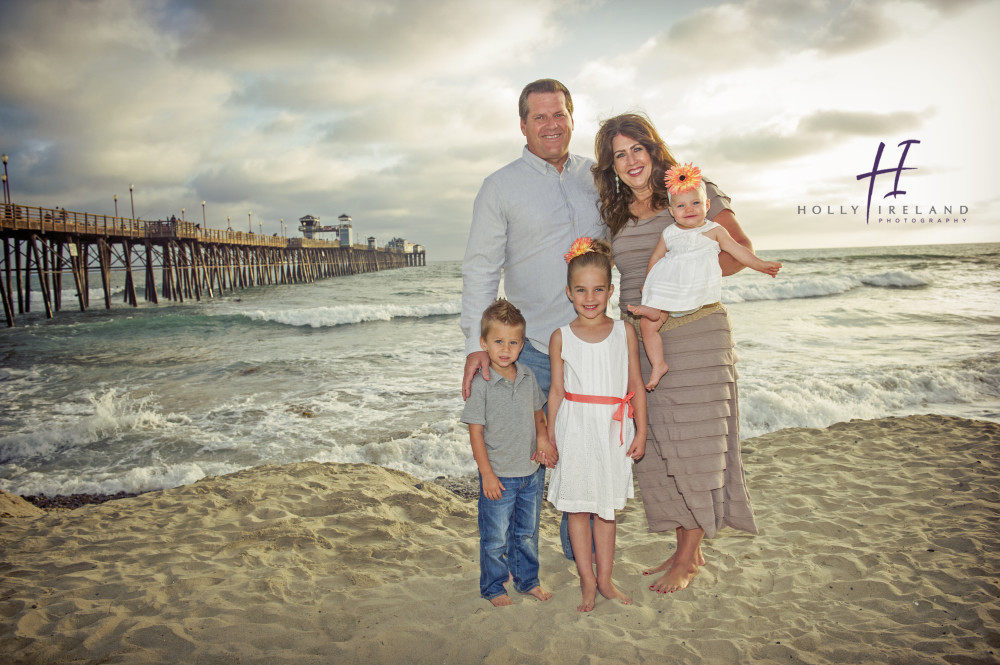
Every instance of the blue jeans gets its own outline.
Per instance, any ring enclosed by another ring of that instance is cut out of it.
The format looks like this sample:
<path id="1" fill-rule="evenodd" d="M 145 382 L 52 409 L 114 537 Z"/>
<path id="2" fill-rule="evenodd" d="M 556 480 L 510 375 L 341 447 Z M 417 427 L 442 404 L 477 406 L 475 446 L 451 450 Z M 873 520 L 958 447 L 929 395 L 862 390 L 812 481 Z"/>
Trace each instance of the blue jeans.
<path id="1" fill-rule="evenodd" d="M 547 396 L 551 385 L 551 368 L 549 355 L 536 350 L 530 342 L 526 343 L 519 356 L 518 361 L 523 363 L 533 371 L 539 386 L 543 393 Z M 568 532 L 568 519 L 566 513 L 563 513 L 560 525 L 560 539 L 565 557 L 570 560 L 574 559 Z"/>
<path id="2" fill-rule="evenodd" d="M 527 342 L 522 349 L 517 362 L 522 363 L 530 368 L 533 372 L 537 382 L 543 394 L 547 396 L 551 385 L 551 369 L 550 360 L 548 354 L 537 350 L 530 342 Z"/>
<path id="3" fill-rule="evenodd" d="M 505 488 L 498 500 L 487 499 L 482 490 L 482 478 L 480 474 L 480 493 L 478 505 L 478 523 L 480 535 L 480 585 L 482 597 L 491 600 L 506 593 L 504 585 L 512 575 L 516 591 L 525 593 L 539 585 L 538 541 L 540 512 L 543 498 L 545 468 L 541 465 L 534 474 L 523 477 L 501 477 L 500 481 Z"/>

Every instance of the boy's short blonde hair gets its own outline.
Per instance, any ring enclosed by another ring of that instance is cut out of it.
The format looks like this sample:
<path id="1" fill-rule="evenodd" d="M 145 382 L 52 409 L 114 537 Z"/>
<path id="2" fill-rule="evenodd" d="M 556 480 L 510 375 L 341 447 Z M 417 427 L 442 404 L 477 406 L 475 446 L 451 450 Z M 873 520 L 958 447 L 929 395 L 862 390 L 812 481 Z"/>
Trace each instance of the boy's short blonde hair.
<path id="1" fill-rule="evenodd" d="M 488 336 L 490 324 L 494 322 L 513 327 L 520 327 L 523 338 L 526 328 L 526 321 L 518 308 L 508 301 L 502 298 L 498 298 L 485 309 L 482 315 L 481 322 L 481 336 L 484 340 Z"/>

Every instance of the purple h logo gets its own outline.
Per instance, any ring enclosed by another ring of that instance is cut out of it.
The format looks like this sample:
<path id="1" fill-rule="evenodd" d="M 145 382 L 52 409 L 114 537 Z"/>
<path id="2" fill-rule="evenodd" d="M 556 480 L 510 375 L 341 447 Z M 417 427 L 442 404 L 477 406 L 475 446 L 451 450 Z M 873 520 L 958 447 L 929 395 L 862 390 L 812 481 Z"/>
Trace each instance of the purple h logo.
<path id="1" fill-rule="evenodd" d="M 899 190 L 899 182 L 901 174 L 903 170 L 915 170 L 916 167 L 903 167 L 904 162 L 911 144 L 921 143 L 919 140 L 911 139 L 898 143 L 903 149 L 898 165 L 894 168 L 879 169 L 880 160 L 885 146 L 884 142 L 880 142 L 875 158 L 872 172 L 857 175 L 857 180 L 861 180 L 865 178 L 870 178 L 868 198 L 868 208 L 866 216 L 866 225 L 870 217 L 870 209 L 875 180 L 875 176 L 890 173 L 896 172 L 893 191 L 886 194 L 883 198 L 887 198 L 891 196 L 895 197 L 900 194 L 906 194 L 906 190 Z"/>

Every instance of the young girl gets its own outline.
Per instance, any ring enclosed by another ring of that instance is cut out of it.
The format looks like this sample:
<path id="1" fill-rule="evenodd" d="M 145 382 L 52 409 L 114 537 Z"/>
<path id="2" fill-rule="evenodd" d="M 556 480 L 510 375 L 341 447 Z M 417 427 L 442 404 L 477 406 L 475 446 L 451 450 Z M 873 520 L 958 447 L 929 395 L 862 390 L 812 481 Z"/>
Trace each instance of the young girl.
<path id="1" fill-rule="evenodd" d="M 548 499 L 558 510 L 568 513 L 570 539 L 574 553 L 593 552 L 598 571 L 595 577 L 590 557 L 575 556 L 582 590 L 582 601 L 577 610 L 585 612 L 594 609 L 597 591 L 607 598 L 631 604 L 631 599 L 616 588 L 611 580 L 616 536 L 615 510 L 623 509 L 628 498 L 633 498 L 632 464 L 644 455 L 647 427 L 645 399 L 639 367 L 637 336 L 632 326 L 606 316 L 607 303 L 613 291 L 609 244 L 580 237 L 565 256 L 568 263 L 567 293 L 578 316 L 573 322 L 553 332 L 549 347 L 552 381 L 548 399 L 549 437 L 558 450 L 558 461 L 550 478 Z"/>
<path id="2" fill-rule="evenodd" d="M 676 222 L 663 231 L 649 261 L 646 278 L 642 291 L 642 305 L 628 305 L 628 310 L 639 317 L 644 347 L 652 368 L 645 390 L 652 391 L 668 369 L 658 332 L 668 315 L 678 317 L 693 313 L 703 306 L 719 302 L 721 298 L 721 270 L 718 258 L 720 249 L 727 252 L 743 265 L 775 277 L 782 266 L 780 262 L 764 261 L 755 256 L 752 251 L 735 242 L 726 229 L 706 219 L 709 206 L 700 169 L 689 164 L 672 166 L 666 173 L 665 182 L 668 188 L 668 209 Z"/>

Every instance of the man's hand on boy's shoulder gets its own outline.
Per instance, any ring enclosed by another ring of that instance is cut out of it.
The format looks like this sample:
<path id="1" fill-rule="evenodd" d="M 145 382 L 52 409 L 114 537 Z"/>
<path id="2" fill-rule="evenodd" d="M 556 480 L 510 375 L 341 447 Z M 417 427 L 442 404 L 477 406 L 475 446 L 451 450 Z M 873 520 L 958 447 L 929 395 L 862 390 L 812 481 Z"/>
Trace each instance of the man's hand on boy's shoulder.
<path id="1" fill-rule="evenodd" d="M 471 393 L 471 386 L 474 378 L 479 372 L 487 382 L 490 378 L 489 371 L 489 354 L 485 351 L 475 351 L 467 355 L 463 377 L 462 392 L 463 400 L 467 400 Z"/>

